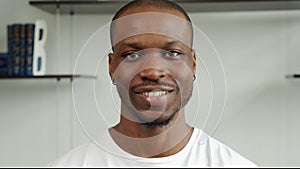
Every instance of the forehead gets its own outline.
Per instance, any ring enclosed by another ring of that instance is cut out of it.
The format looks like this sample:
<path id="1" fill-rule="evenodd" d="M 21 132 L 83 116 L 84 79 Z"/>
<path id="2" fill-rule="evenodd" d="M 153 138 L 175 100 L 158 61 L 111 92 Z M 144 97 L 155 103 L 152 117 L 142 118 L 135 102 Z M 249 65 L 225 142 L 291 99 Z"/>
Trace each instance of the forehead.
<path id="1" fill-rule="evenodd" d="M 132 48 L 142 50 L 142 49 L 151 48 L 157 48 L 164 49 L 173 48 L 177 48 L 179 47 L 183 49 L 184 48 L 190 48 L 181 41 L 164 35 L 154 34 L 143 34 L 141 35 L 136 35 L 125 39 L 121 41 L 115 45 L 115 49 Z"/>
<path id="2" fill-rule="evenodd" d="M 176 15 L 173 13 L 165 13 L 158 11 L 150 11 L 139 13 L 135 13 L 134 14 L 132 10 L 131 13 L 121 17 L 112 23 L 112 38 L 113 46 L 124 40 L 134 36 L 147 34 L 151 34 L 162 35 L 162 36 L 172 38 L 182 42 L 187 45 L 191 45 L 190 44 L 192 40 L 191 34 L 190 23 L 185 19 L 181 16 Z"/>
<path id="3" fill-rule="evenodd" d="M 161 8 L 153 6 L 149 5 L 151 6 L 144 6 L 136 7 L 132 7 L 124 11 L 120 14 L 118 18 L 119 18 L 130 15 L 134 14 L 151 12 L 154 13 L 163 13 L 168 14 L 181 18 L 185 20 L 187 20 L 185 15 L 180 11 L 176 9 L 168 7 L 161 7 Z"/>

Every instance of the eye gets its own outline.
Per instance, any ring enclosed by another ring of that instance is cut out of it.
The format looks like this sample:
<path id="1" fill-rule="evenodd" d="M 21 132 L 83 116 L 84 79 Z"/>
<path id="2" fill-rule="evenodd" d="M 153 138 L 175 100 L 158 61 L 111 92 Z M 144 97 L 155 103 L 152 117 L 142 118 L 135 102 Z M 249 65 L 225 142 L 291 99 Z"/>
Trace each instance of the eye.
<path id="1" fill-rule="evenodd" d="M 169 59 L 179 59 L 181 55 L 185 54 L 184 53 L 180 51 L 174 50 L 169 50 L 171 51 L 166 51 L 165 55 L 164 56 Z"/>
<path id="2" fill-rule="evenodd" d="M 140 58 L 141 56 L 142 55 L 138 52 L 125 52 L 127 53 L 123 53 L 122 56 L 123 57 L 127 60 L 125 61 L 134 61 Z"/>

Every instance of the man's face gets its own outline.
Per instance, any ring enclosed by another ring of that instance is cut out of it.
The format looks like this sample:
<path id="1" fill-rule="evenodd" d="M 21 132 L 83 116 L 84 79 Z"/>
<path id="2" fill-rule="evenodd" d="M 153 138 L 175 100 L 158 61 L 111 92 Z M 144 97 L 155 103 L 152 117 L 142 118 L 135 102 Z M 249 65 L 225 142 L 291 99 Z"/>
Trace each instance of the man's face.
<path id="1" fill-rule="evenodd" d="M 183 36 L 189 36 L 189 29 L 184 28 L 178 31 L 178 37 L 176 32 L 172 31 L 169 35 L 164 32 L 164 34 L 158 31 L 158 33 L 147 33 L 148 25 L 144 33 L 131 36 L 119 41 L 114 46 L 114 53 L 109 55 L 110 76 L 116 83 L 117 89 L 121 98 L 123 108 L 127 110 L 122 115 L 132 121 L 149 124 L 154 123 L 162 125 L 169 122 L 175 115 L 179 111 L 186 105 L 191 95 L 193 87 L 193 76 L 195 72 L 196 62 L 195 52 L 185 43 L 187 38 Z M 124 26 L 115 26 L 113 35 L 118 36 L 118 33 L 124 35 Z M 129 24 L 134 27 L 129 29 L 145 29 L 137 22 L 133 21 Z M 158 17 L 156 21 L 163 23 L 166 18 Z M 168 23 L 165 27 L 172 26 L 172 23 Z M 180 18 L 182 16 L 178 14 Z"/>

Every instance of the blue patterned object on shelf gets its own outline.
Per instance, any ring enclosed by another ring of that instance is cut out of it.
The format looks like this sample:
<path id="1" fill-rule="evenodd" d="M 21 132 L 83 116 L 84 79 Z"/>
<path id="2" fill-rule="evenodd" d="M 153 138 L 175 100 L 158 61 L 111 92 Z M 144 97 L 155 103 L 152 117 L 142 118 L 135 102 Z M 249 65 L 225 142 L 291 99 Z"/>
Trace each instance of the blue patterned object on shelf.
<path id="1" fill-rule="evenodd" d="M 8 54 L 6 53 L 0 53 L 0 76 L 4 76 L 8 75 Z"/>

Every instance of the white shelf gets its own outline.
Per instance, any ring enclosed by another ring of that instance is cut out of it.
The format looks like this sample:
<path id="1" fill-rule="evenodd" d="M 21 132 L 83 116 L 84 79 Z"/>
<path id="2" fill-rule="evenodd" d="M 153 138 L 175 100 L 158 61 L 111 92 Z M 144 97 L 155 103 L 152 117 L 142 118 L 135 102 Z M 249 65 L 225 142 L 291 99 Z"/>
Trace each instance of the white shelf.
<path id="1" fill-rule="evenodd" d="M 57 79 L 57 81 L 60 81 L 62 79 L 70 79 L 71 82 L 74 80 L 72 79 L 79 78 L 96 79 L 96 77 L 95 76 L 85 75 L 79 75 L 67 74 L 65 75 L 51 75 L 35 76 L 0 76 L 0 80 L 13 80 L 24 79 L 22 80 L 26 79 L 30 80 L 31 79 Z"/>
<path id="2" fill-rule="evenodd" d="M 233 11 L 247 11 L 270 10 L 293 10 L 300 9 L 300 0 L 173 0 L 182 6 L 187 12 L 210 12 Z M 72 11 L 76 14 L 85 14 L 108 13 L 113 13 L 117 11 L 121 6 L 128 2 L 123 0 L 63 0 L 59 1 L 51 0 L 33 0 L 29 1 L 30 5 L 35 6 L 40 9 L 48 12 L 53 14 L 56 13 L 57 6 L 58 8 L 59 6 L 61 14 L 70 14 Z"/>

